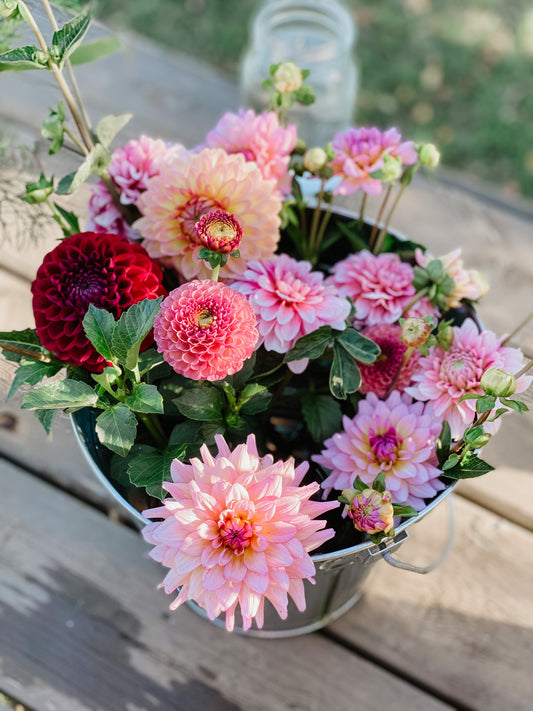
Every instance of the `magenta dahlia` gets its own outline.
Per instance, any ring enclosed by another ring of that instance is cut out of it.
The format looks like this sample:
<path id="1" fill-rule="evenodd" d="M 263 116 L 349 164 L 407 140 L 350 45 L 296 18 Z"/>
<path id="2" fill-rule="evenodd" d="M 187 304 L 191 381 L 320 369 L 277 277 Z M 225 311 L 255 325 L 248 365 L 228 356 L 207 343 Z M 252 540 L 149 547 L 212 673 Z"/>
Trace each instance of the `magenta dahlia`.
<path id="1" fill-rule="evenodd" d="M 43 346 L 55 354 L 59 359 L 76 366 L 82 366 L 93 372 L 101 372 L 106 362 L 96 351 L 85 335 L 82 320 L 90 304 L 111 311 L 116 318 L 131 305 L 145 299 L 154 299 L 166 293 L 162 283 L 162 272 L 140 245 L 131 244 L 124 238 L 113 235 L 84 232 L 65 239 L 46 255 L 32 284 L 33 308 L 37 333 Z"/>
<path id="2" fill-rule="evenodd" d="M 244 296 L 228 286 L 211 280 L 195 280 L 184 284 L 171 292 L 163 302 L 154 325 L 154 335 L 159 351 L 175 371 L 193 380 L 219 380 L 240 370 L 244 361 L 250 357 L 255 347 L 258 336 L 255 316 L 252 308 Z"/>
<path id="3" fill-rule="evenodd" d="M 155 546 L 150 555 L 169 569 L 163 584 L 166 593 L 180 592 L 170 607 L 174 610 L 190 598 L 205 609 L 211 620 L 225 612 L 227 630 L 233 630 L 236 610 L 240 606 L 244 629 L 249 629 L 254 618 L 259 629 L 263 626 L 265 598 L 270 601 L 282 619 L 286 618 L 289 595 L 302 612 L 305 608 L 304 579 L 314 582 L 315 567 L 309 553 L 334 535 L 334 530 L 324 528 L 325 522 L 316 517 L 337 506 L 339 502 L 318 502 L 308 500 L 320 487 L 317 483 L 299 486 L 309 466 L 304 463 L 295 468 L 293 459 L 274 461 L 271 455 L 259 456 L 253 434 L 231 452 L 222 435 L 215 435 L 219 453 L 213 457 L 205 445 L 201 449 L 202 460 L 194 458 L 188 465 L 174 459 L 171 467 L 172 483 L 162 484 L 170 495 L 160 507 L 143 512 L 145 516 L 164 520 L 149 523 L 143 531 L 144 538 Z"/>
<path id="4" fill-rule="evenodd" d="M 383 398 L 386 394 L 394 379 L 394 390 L 402 391 L 411 383 L 413 374 L 417 367 L 420 357 L 419 350 L 415 350 L 405 364 L 402 363 L 407 347 L 400 338 L 402 330 L 398 324 L 378 324 L 364 329 L 363 334 L 377 344 L 380 348 L 381 352 L 375 362 L 369 365 L 359 364 L 362 377 L 362 383 L 359 390 L 362 394 L 372 392 L 376 394 L 378 398 Z"/>

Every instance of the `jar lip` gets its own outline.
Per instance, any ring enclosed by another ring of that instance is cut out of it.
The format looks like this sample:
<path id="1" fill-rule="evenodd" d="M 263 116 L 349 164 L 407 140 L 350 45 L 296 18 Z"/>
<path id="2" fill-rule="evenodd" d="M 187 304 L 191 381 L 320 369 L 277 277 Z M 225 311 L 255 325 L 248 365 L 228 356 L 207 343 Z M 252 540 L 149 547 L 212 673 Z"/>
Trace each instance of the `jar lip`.
<path id="1" fill-rule="evenodd" d="M 261 8 L 252 21 L 252 31 L 255 44 L 267 39 L 266 33 L 298 20 L 300 23 L 305 21 L 317 25 L 322 24 L 338 37 L 338 41 L 344 50 L 351 50 L 357 39 L 357 31 L 354 19 L 346 9 L 334 0 L 328 0 L 327 4 L 320 0 L 271 0 Z"/>

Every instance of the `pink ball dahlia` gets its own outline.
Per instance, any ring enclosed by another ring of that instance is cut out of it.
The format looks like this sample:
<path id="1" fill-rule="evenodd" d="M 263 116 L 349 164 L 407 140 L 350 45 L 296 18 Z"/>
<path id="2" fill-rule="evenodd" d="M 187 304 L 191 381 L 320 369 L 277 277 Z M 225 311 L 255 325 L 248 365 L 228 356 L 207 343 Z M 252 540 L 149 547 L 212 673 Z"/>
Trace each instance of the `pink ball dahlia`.
<path id="1" fill-rule="evenodd" d="M 43 346 L 52 352 L 60 359 L 73 365 L 86 367 L 90 372 L 100 372 L 106 364 L 105 360 L 99 355 L 85 335 L 82 320 L 90 304 L 111 311 L 116 318 L 131 305 L 144 299 L 154 299 L 167 292 L 162 285 L 162 272 L 140 245 L 131 244 L 123 237 L 85 232 L 66 238 L 46 255 L 32 284 L 33 306 L 37 333 Z"/>
<path id="2" fill-rule="evenodd" d="M 144 237 L 143 244 L 151 256 L 174 268 L 187 280 L 209 276 L 210 268 L 197 256 L 201 247 L 195 226 L 202 215 L 218 209 L 233 214 L 244 232 L 240 248 L 241 259 L 231 259 L 220 271 L 221 278 L 234 278 L 243 272 L 249 259 L 268 258 L 275 252 L 279 239 L 281 197 L 273 180 L 264 180 L 255 162 L 247 162 L 242 154 L 229 155 L 221 149 L 205 149 L 197 153 L 189 153 L 182 147 L 172 153 L 172 157 L 162 165 L 160 174 L 151 180 L 148 189 L 139 197 L 138 206 L 144 216 L 134 224 Z"/>
<path id="3" fill-rule="evenodd" d="M 402 142 L 401 134 L 394 127 L 383 132 L 375 127 L 349 128 L 346 132 L 336 134 L 332 143 L 335 156 L 330 164 L 334 171 L 335 175 L 342 177 L 342 181 L 335 191 L 339 195 L 349 195 L 360 189 L 371 195 L 379 195 L 382 191 L 382 181 L 371 176 L 384 165 L 383 157 L 385 153 L 393 157 L 400 159 L 403 165 L 411 165 L 417 162 L 418 155 L 411 141 Z"/>
<path id="4" fill-rule="evenodd" d="M 258 336 L 254 312 L 244 296 L 224 284 L 210 280 L 194 280 L 173 290 L 163 302 L 154 324 L 154 336 L 159 351 L 176 372 L 194 380 L 219 380 L 240 370 L 244 361 L 252 355 Z"/>
<path id="5" fill-rule="evenodd" d="M 264 602 L 268 598 L 283 619 L 287 616 L 288 595 L 301 611 L 305 610 L 304 578 L 312 582 L 315 569 L 309 553 L 334 535 L 334 530 L 324 528 L 326 522 L 315 517 L 337 506 L 338 502 L 317 502 L 308 500 L 319 488 L 317 483 L 299 487 L 308 466 L 306 462 L 295 468 L 293 459 L 274 462 L 272 455 L 258 456 L 254 435 L 231 451 L 221 435 L 216 435 L 218 454 L 213 457 L 205 445 L 201 449 L 202 459 L 192 459 L 189 465 L 174 459 L 171 468 L 172 483 L 162 484 L 170 495 L 160 507 L 143 512 L 145 516 L 164 520 L 149 523 L 143 531 L 144 538 L 155 546 L 150 555 L 170 569 L 162 585 L 168 595 L 180 587 L 178 597 L 170 604 L 173 610 L 190 598 L 205 609 L 211 620 L 225 612 L 227 630 L 233 630 L 236 609 L 239 604 L 245 630 L 249 628 L 254 618 L 259 629 L 263 624 Z"/>
<path id="6" fill-rule="evenodd" d="M 260 337 L 259 344 L 264 343 L 265 348 L 280 353 L 285 353 L 292 348 L 298 339 L 324 325 L 330 325 L 333 329 L 344 330 L 346 319 L 350 312 L 350 305 L 347 299 L 340 297 L 334 287 L 326 285 L 322 272 L 313 272 L 310 262 L 296 260 L 282 253 L 267 260 L 248 262 L 246 272 L 231 286 L 246 295 L 256 314 Z"/>
<path id="7" fill-rule="evenodd" d="M 487 330 L 480 332 L 472 320 L 466 320 L 461 327 L 453 327 L 453 341 L 448 352 L 439 346 L 433 346 L 429 356 L 421 358 L 419 370 L 413 375 L 413 384 L 405 390 L 417 400 L 430 401 L 436 416 L 449 422 L 453 438 L 461 438 L 467 425 L 471 424 L 475 417 L 476 400 L 460 401 L 463 395 L 471 393 L 483 393 L 480 383 L 483 374 L 488 368 L 495 367 L 511 373 L 517 373 L 523 365 L 521 350 L 500 345 L 500 339 L 492 332 Z M 524 392 L 531 382 L 531 376 L 523 376 L 517 380 L 517 392 Z M 500 419 L 492 423 L 486 422 L 483 428 L 489 432 L 495 432 L 500 423 Z"/>
<path id="8" fill-rule="evenodd" d="M 383 533 L 387 534 L 393 528 L 394 522 L 394 513 L 390 491 L 380 492 L 371 488 L 367 488 L 362 491 L 358 492 L 351 490 L 343 490 L 342 495 L 352 501 L 346 508 L 347 515 L 352 519 L 354 526 L 357 530 L 371 534 Z"/>
<path id="9" fill-rule="evenodd" d="M 296 126 L 290 125 L 284 128 L 280 125 L 277 114 L 273 112 L 264 112 L 258 115 L 251 109 L 246 111 L 242 109 L 236 114 L 228 112 L 223 115 L 213 130 L 207 134 L 206 146 L 210 148 L 223 148 L 228 154 L 242 153 L 247 161 L 255 161 L 265 179 L 272 179 L 276 181 L 278 188 L 283 194 L 289 194 L 291 187 L 291 178 L 288 172 L 290 155 L 296 143 L 297 135 Z"/>
<path id="10" fill-rule="evenodd" d="M 404 355 L 408 347 L 400 338 L 402 330 L 398 324 L 378 324 L 367 328 L 362 332 L 364 336 L 369 338 L 380 347 L 381 352 L 375 362 L 369 365 L 359 364 L 362 377 L 362 383 L 359 390 L 362 394 L 373 392 L 381 399 L 386 395 L 387 391 L 393 380 L 399 374 L 394 384 L 394 389 L 401 392 L 411 383 L 413 374 L 417 368 L 420 357 L 419 351 L 415 350 L 405 364 L 401 368 Z"/>
<path id="11" fill-rule="evenodd" d="M 326 495 L 332 488 L 341 490 L 350 488 L 358 475 L 369 487 L 380 472 L 385 472 L 385 489 L 390 492 L 395 503 L 410 505 L 420 511 L 425 505 L 424 499 L 432 497 L 445 486 L 439 479 L 441 472 L 437 467 L 435 443 L 441 431 L 442 421 L 422 402 L 413 402 L 409 396 L 394 390 L 386 400 L 380 400 L 372 392 L 359 402 L 358 411 L 354 418 L 343 417 L 344 431 L 335 434 L 324 442 L 325 449 L 319 454 L 311 456 L 313 460 L 331 472 L 322 483 Z"/>
<path id="12" fill-rule="evenodd" d="M 367 250 L 363 250 L 337 263 L 333 268 L 332 274 L 328 279 L 328 283 L 334 285 L 342 295 L 351 298 L 356 308 L 356 319 L 368 325 L 383 323 L 393 323 L 399 319 L 404 309 L 415 294 L 415 289 L 412 284 L 413 270 L 410 264 L 402 262 L 397 254 L 389 253 L 373 254 Z"/>

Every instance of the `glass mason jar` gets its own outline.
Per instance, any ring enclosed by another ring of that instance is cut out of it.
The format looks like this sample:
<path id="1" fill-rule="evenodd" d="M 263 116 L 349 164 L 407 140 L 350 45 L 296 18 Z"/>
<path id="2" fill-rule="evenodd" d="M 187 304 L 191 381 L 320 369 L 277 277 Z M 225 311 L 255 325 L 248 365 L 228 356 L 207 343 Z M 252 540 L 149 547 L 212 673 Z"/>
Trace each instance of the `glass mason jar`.
<path id="1" fill-rule="evenodd" d="M 289 121 L 298 124 L 299 136 L 305 140 L 309 147 L 318 145 L 323 146 L 332 139 L 335 133 L 352 125 L 358 88 L 358 72 L 353 53 L 356 40 L 356 27 L 353 18 L 337 0 L 267 0 L 252 21 L 249 43 L 241 62 L 240 80 L 241 100 L 244 106 L 260 111 L 268 106 L 268 93 L 262 89 L 262 82 L 268 77 L 270 65 L 293 60 L 300 68 L 312 71 L 308 81 L 316 93 L 316 102 L 310 106 L 295 105 L 288 113 Z"/>

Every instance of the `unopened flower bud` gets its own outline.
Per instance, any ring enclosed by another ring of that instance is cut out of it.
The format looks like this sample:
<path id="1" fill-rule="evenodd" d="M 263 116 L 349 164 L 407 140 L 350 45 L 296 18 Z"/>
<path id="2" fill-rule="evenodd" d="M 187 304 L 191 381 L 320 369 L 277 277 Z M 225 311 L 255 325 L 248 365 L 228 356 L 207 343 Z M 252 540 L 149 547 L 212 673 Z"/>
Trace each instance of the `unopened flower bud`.
<path id="1" fill-rule="evenodd" d="M 53 181 L 48 181 L 42 172 L 39 181 L 34 183 L 26 183 L 26 193 L 20 197 L 29 204 L 38 204 L 46 201 L 48 197 L 53 191 Z"/>
<path id="2" fill-rule="evenodd" d="M 347 509 L 348 516 L 352 518 L 354 526 L 357 530 L 365 532 L 369 534 L 375 534 L 380 532 L 387 533 L 393 528 L 394 520 L 394 512 L 391 500 L 391 495 L 389 491 L 380 492 L 369 488 L 355 494 L 350 505 Z"/>
<path id="3" fill-rule="evenodd" d="M 452 325 L 446 325 L 438 329 L 437 339 L 440 346 L 446 351 L 450 350 L 454 339 L 454 331 Z"/>
<path id="4" fill-rule="evenodd" d="M 427 143 L 423 144 L 419 150 L 419 156 L 421 164 L 426 167 L 434 167 L 438 165 L 440 161 L 440 154 L 436 147 L 433 144 Z"/>
<path id="5" fill-rule="evenodd" d="M 299 67 L 292 62 L 282 62 L 273 74 L 275 90 L 281 93 L 287 93 L 297 91 L 302 85 L 303 80 L 302 73 Z"/>
<path id="6" fill-rule="evenodd" d="M 0 17 L 7 19 L 13 17 L 17 13 L 18 7 L 18 0 L 0 0 Z"/>
<path id="7" fill-rule="evenodd" d="M 222 210 L 215 210 L 203 215 L 195 225 L 199 243 L 212 252 L 216 252 L 224 254 L 230 254 L 238 249 L 242 236 L 242 229 L 236 218 L 232 215 Z"/>
<path id="8" fill-rule="evenodd" d="M 425 343 L 431 333 L 432 327 L 425 319 L 416 317 L 411 317 L 406 319 L 405 320 L 401 328 L 401 340 L 409 347 L 415 348 Z"/>
<path id="9" fill-rule="evenodd" d="M 309 172 L 313 173 L 317 172 L 326 164 L 327 160 L 326 152 L 320 147 L 315 147 L 307 150 L 304 156 L 303 161 L 304 166 Z"/>
<path id="10" fill-rule="evenodd" d="M 401 158 L 388 155 L 386 152 L 383 157 L 383 167 L 381 168 L 382 178 L 383 182 L 392 183 L 402 175 L 403 166 Z"/>
<path id="11" fill-rule="evenodd" d="M 483 389 L 486 394 L 496 397 L 508 397 L 514 394 L 517 386 L 516 379 L 514 375 L 496 367 L 489 367 L 483 374 L 480 382 Z"/>

